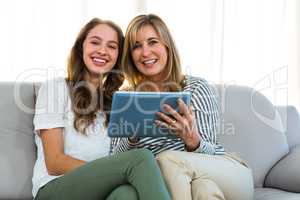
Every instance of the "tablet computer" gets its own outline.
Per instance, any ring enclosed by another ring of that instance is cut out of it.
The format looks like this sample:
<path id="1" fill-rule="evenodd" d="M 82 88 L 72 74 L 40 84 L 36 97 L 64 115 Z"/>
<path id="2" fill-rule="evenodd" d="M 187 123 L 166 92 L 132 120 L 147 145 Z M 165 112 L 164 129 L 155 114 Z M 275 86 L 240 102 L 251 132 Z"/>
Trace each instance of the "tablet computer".
<path id="1" fill-rule="evenodd" d="M 190 92 L 130 92 L 120 91 L 114 93 L 112 102 L 112 106 L 110 116 L 110 121 L 108 127 L 108 135 L 111 137 L 131 137 L 135 136 L 140 137 L 163 137 L 161 136 L 175 137 L 169 129 L 156 126 L 154 122 L 158 117 L 155 113 L 159 111 L 168 114 L 163 109 L 163 104 L 168 104 L 173 108 L 178 111 L 178 106 L 177 101 L 180 97 L 189 107 L 191 99 L 191 95 Z"/>

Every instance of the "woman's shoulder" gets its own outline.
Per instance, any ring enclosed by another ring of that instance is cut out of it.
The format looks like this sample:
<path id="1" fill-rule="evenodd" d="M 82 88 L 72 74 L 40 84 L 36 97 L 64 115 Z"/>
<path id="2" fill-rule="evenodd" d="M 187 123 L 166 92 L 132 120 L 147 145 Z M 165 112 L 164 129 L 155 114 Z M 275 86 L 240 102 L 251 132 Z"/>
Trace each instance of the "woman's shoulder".
<path id="1" fill-rule="evenodd" d="M 41 88 L 46 88 L 46 89 L 62 91 L 68 87 L 67 83 L 66 78 L 62 77 L 58 77 L 54 78 L 48 79 L 47 80 L 41 83 Z"/>
<path id="2" fill-rule="evenodd" d="M 57 78 L 48 79 L 40 84 L 40 87 L 37 86 L 36 91 L 38 91 L 36 94 L 39 96 L 48 96 L 48 95 L 56 97 L 67 96 L 68 94 L 68 88 L 67 83 L 65 78 L 61 77 L 57 77 Z"/>
<path id="3" fill-rule="evenodd" d="M 62 77 L 57 77 L 49 79 L 48 79 L 40 83 L 40 87 L 57 87 L 62 86 L 66 87 L 67 85 L 66 78 Z"/>
<path id="4" fill-rule="evenodd" d="M 185 79 L 185 85 L 183 89 L 185 91 L 190 91 L 192 94 L 197 96 L 202 95 L 208 96 L 217 97 L 217 90 L 214 84 L 210 83 L 205 79 L 200 77 L 190 76 L 186 76 Z"/>
<path id="5" fill-rule="evenodd" d="M 49 79 L 43 82 L 38 90 L 38 92 L 36 98 L 36 108 L 35 113 L 37 117 L 39 114 L 60 113 L 65 113 L 65 110 L 69 96 L 68 90 L 67 89 L 67 85 L 64 78 L 57 78 L 53 79 Z"/>
<path id="6" fill-rule="evenodd" d="M 200 77 L 188 76 L 186 78 L 187 82 L 186 86 L 184 88 L 185 91 L 187 91 L 191 92 L 192 97 L 191 95 L 192 100 L 194 103 L 194 107 L 199 110 L 206 110 L 204 111 L 209 112 L 212 110 L 217 110 L 217 108 L 218 96 L 215 88 L 213 84 L 209 83 L 206 79 Z"/>
<path id="7" fill-rule="evenodd" d="M 201 77 L 192 76 L 190 75 L 186 75 L 184 79 L 184 88 L 186 88 L 195 89 L 200 87 L 201 89 L 201 87 L 210 88 L 211 86 L 207 80 Z"/>

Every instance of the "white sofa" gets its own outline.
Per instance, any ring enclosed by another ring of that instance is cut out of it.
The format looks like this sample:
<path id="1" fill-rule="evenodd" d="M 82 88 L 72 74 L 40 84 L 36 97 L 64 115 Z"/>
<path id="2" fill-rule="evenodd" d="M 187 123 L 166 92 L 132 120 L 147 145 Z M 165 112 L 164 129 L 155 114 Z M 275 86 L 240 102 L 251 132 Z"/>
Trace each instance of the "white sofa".
<path id="1" fill-rule="evenodd" d="M 250 88 L 237 86 L 217 86 L 220 99 L 220 107 L 222 114 L 221 133 L 218 135 L 221 142 L 227 150 L 237 152 L 240 156 L 246 160 L 253 170 L 255 191 L 255 200 L 300 200 L 300 172 L 298 169 L 300 165 L 300 118 L 298 113 L 294 107 L 274 107 L 264 96 Z M 32 122 L 33 118 L 35 93 L 35 88 L 33 83 L 9 83 L 1 82 L 0 88 L 1 99 L 0 106 L 0 200 L 17 199 L 32 199 L 31 191 L 32 185 L 31 183 L 32 171 L 35 159 L 36 153 L 33 137 L 33 126 Z M 280 116 L 275 114 L 280 112 Z"/>

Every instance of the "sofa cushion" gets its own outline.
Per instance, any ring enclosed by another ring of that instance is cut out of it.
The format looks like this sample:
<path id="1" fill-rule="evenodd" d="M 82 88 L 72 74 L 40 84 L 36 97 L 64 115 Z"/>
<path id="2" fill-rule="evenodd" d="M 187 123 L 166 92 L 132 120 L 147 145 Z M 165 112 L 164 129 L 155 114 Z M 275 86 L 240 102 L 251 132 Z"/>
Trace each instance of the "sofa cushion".
<path id="1" fill-rule="evenodd" d="M 0 107 L 0 156 L 1 160 L 0 165 L 1 176 L 0 187 L 0 199 L 28 199 L 32 198 L 31 192 L 32 186 L 32 173 L 35 160 L 35 146 L 33 138 L 33 122 L 32 124 L 34 108 L 33 95 L 33 85 L 30 83 L 0 83 L 0 92 L 1 96 Z"/>
<path id="2" fill-rule="evenodd" d="M 295 107 L 293 106 L 278 106 L 277 109 L 279 112 L 281 116 L 281 117 L 285 132 L 287 136 L 288 143 L 290 148 L 292 148 L 295 146 L 300 144 L 300 117 L 299 113 Z"/>
<path id="3" fill-rule="evenodd" d="M 300 194 L 288 192 L 281 190 L 270 188 L 256 188 L 254 194 L 254 200 L 299 200 L 300 198 Z"/>
<path id="4" fill-rule="evenodd" d="M 219 137 L 220 144 L 223 144 L 226 150 L 238 153 L 250 166 L 253 172 L 255 187 L 260 187 L 263 185 L 265 177 L 268 172 L 276 162 L 282 158 L 288 151 L 288 145 L 286 136 L 284 133 L 280 117 L 278 113 L 270 101 L 260 93 L 251 88 L 239 86 L 218 86 L 218 90 L 221 108 L 220 108 L 222 117 L 221 126 L 221 131 Z"/>
<path id="5" fill-rule="evenodd" d="M 295 147 L 294 147 L 287 156 L 286 156 L 273 167 L 269 173 L 266 179 L 265 186 L 283 189 L 287 191 L 300 193 L 300 175 L 299 171 L 300 163 L 300 145 L 299 145 Z"/>

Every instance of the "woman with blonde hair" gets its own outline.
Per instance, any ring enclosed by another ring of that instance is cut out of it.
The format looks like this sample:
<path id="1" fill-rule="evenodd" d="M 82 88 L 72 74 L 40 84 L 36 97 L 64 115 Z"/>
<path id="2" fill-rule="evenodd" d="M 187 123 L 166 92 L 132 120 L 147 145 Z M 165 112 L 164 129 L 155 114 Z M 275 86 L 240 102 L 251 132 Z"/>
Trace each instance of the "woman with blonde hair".
<path id="1" fill-rule="evenodd" d="M 170 198 L 152 153 L 147 150 L 135 150 L 109 157 L 110 139 L 107 135 L 107 129 L 108 117 L 111 105 L 112 94 L 123 84 L 123 77 L 120 71 L 120 61 L 123 44 L 123 35 L 121 29 L 111 21 L 105 21 L 95 18 L 87 23 L 80 32 L 71 51 L 68 64 L 68 78 L 49 80 L 41 86 L 37 99 L 34 123 L 36 135 L 35 139 L 38 154 L 34 169 L 33 180 L 33 196 L 38 200 L 50 199 L 81 200 L 124 199 L 131 200 L 140 199 L 151 200 L 155 199 L 170 200 Z"/>
<path id="2" fill-rule="evenodd" d="M 131 90 L 142 91 L 171 92 L 186 91 L 191 93 L 191 107 L 188 107 L 182 100 L 178 99 L 179 112 L 167 104 L 162 107 L 169 115 L 159 112 L 157 114 L 160 119 L 155 121 L 156 126 L 166 127 L 172 130 L 177 138 L 169 138 L 165 137 L 155 138 L 148 137 L 144 138 L 126 138 L 115 140 L 113 152 L 117 153 L 137 148 L 143 148 L 151 150 L 157 157 L 158 162 L 173 200 L 209 199 L 248 200 L 253 199 L 253 184 L 251 170 L 245 166 L 241 160 L 225 152 L 224 148 L 217 141 L 218 124 L 220 120 L 216 96 L 207 81 L 201 78 L 183 75 L 181 71 L 180 61 L 178 53 L 171 35 L 166 25 L 157 15 L 150 14 L 148 15 L 140 15 L 134 18 L 127 27 L 125 38 L 122 65 Z"/>

